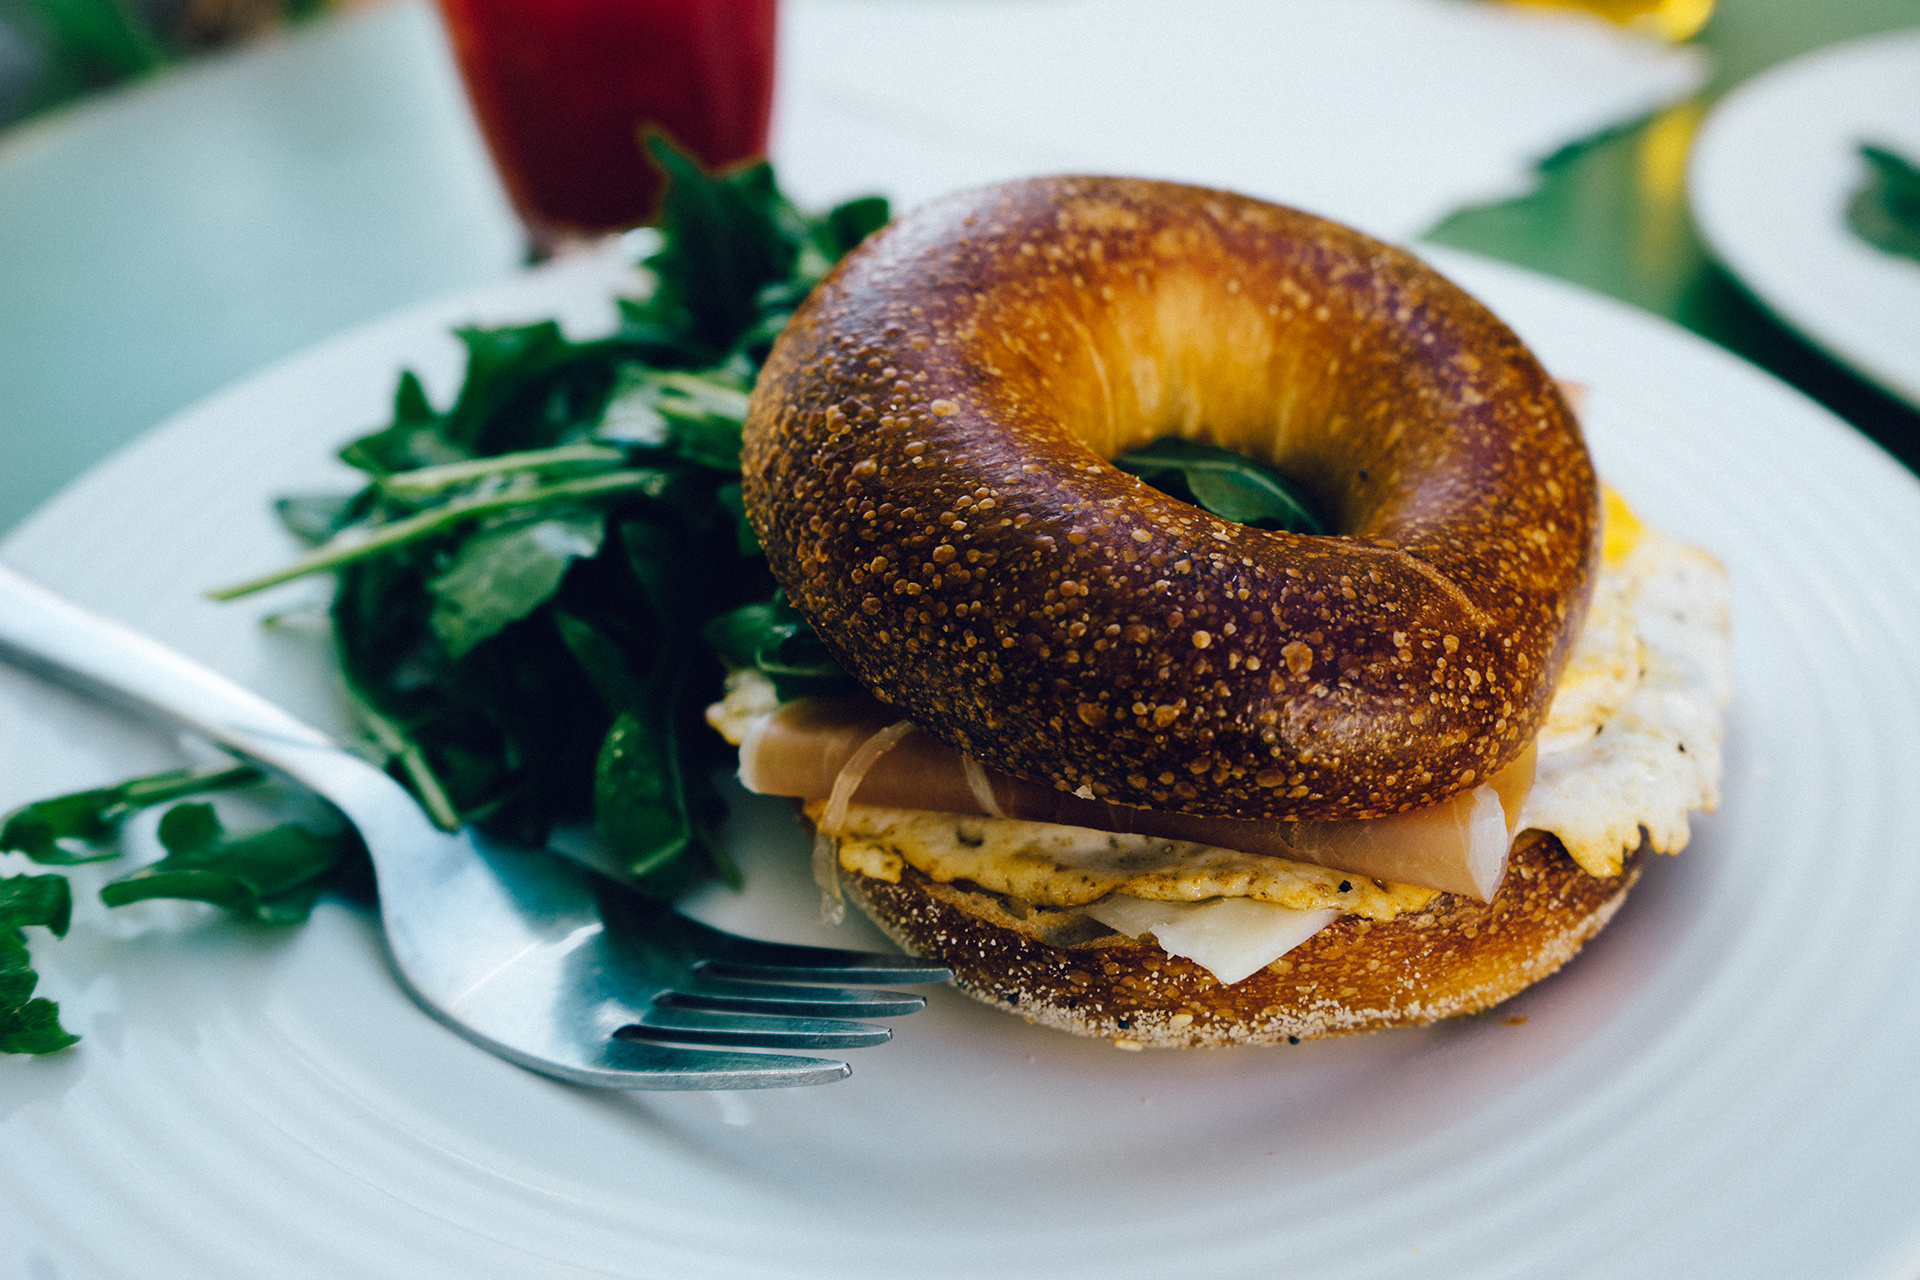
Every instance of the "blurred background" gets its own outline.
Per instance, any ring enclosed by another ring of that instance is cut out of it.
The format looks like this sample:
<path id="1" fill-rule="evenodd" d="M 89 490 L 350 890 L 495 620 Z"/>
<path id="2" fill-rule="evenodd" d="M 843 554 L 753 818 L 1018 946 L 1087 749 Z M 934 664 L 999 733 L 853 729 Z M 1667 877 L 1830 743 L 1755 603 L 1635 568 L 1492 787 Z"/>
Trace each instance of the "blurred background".
<path id="1" fill-rule="evenodd" d="M 0 0 L 0 124 L 7 124 L 156 71 L 178 61 L 254 39 L 291 21 L 301 21 L 345 0 Z"/>
<path id="2" fill-rule="evenodd" d="M 236 378 L 341 330 L 434 295 L 479 285 L 524 267 L 530 253 L 525 201 L 511 196 L 474 120 L 439 10 L 421 0 L 0 0 L 0 458 L 0 532 L 126 440 Z M 1577 126 L 1578 110 L 1508 144 L 1525 174 L 1452 187 L 1452 202 L 1368 218 L 1392 205 L 1397 164 L 1412 172 L 1418 149 L 1390 150 L 1394 119 L 1368 106 L 1395 86 L 1360 86 L 1342 107 L 1388 149 L 1339 153 L 1317 196 L 1240 179 L 1224 146 L 1180 167 L 1210 139 L 1168 131 L 1154 152 L 1154 97 L 1126 127 L 1140 159 L 1055 151 L 959 104 L 937 120 L 884 46 L 841 56 L 868 13 L 938 13 L 938 41 L 964 42 L 1050 6 L 978 0 L 995 23 L 975 22 L 954 3 L 852 6 L 791 0 L 782 10 L 781 80 L 772 141 L 783 179 L 809 204 L 856 194 L 816 178 L 857 172 L 907 205 L 936 188 L 994 176 L 993 165 L 1118 168 L 1210 179 L 1342 217 L 1387 238 L 1465 248 L 1574 282 L 1671 319 L 1755 362 L 1832 408 L 1911 466 L 1920 465 L 1920 411 L 1844 366 L 1777 318 L 1710 255 L 1687 199 L 1687 164 L 1702 120 L 1729 91 L 1794 58 L 1858 38 L 1920 25 L 1920 0 L 1574 0 L 1621 23 L 1607 74 L 1639 81 Z M 1465 32 L 1462 58 L 1500 0 L 1358 0 L 1348 13 L 1406 13 Z M 1311 185 L 1314 154 L 1284 150 L 1291 131 L 1279 127 L 1269 160 Z M 1335 39 L 1342 7 L 1303 1 L 1282 8 Z M 1182 20 L 1216 60 L 1239 57 L 1235 36 Z M 1598 56 L 1562 41 L 1557 54 L 1576 72 Z M 1116 22 L 1140 22 L 1140 3 L 1116 0 Z M 1337 202 L 1370 182 L 1371 204 Z M 1554 87 L 1534 85 L 1532 102 L 1553 103 Z M 1067 108 L 1037 97 L 1029 115 Z M 892 133 L 862 133 L 883 115 Z"/>

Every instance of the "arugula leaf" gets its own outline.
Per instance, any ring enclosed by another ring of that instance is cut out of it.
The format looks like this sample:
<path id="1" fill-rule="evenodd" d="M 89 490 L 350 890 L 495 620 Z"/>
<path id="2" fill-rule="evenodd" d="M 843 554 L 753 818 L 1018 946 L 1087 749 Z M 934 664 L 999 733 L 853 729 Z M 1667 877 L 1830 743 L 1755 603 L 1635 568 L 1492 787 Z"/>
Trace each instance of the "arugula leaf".
<path id="1" fill-rule="evenodd" d="M 525 617 L 553 596 L 573 559 L 597 554 L 605 531 L 604 516 L 594 513 L 507 523 L 489 528 L 467 539 L 455 553 L 448 568 L 427 582 L 435 599 L 430 625 L 455 661 L 509 624 Z"/>
<path id="2" fill-rule="evenodd" d="M 557 614 L 562 634 L 615 718 L 599 749 L 594 772 L 594 814 L 596 830 L 645 891 L 667 898 L 683 890 L 709 863 L 724 875 L 738 876 L 719 852 L 710 830 L 725 809 L 703 777 L 686 767 L 683 732 L 688 720 L 692 636 L 685 606 L 697 593 L 671 527 L 654 521 L 629 521 L 620 528 L 627 564 L 651 614 L 652 645 L 623 644 L 604 630 L 573 614 Z M 644 674 L 634 668 L 635 658 L 645 663 Z"/>
<path id="3" fill-rule="evenodd" d="M 58 1003 L 44 998 L 32 998 L 12 1010 L 0 1010 L 0 1053 L 44 1055 L 56 1052 L 78 1042 L 79 1036 L 66 1031 L 59 1021 Z M 23 942 L 0 937 L 0 974 L 17 967 L 32 976 L 33 971 L 25 965 L 26 950 Z"/>
<path id="4" fill-rule="evenodd" d="M 396 392 L 392 423 L 387 427 L 347 444 L 338 455 L 342 461 L 375 477 L 461 460 L 467 454 L 440 433 L 441 417 L 432 407 L 416 374 L 408 370 L 403 373 Z"/>
<path id="5" fill-rule="evenodd" d="M 390 522 L 375 523 L 353 536 L 336 537 L 306 556 L 259 577 L 210 591 L 210 597 L 225 602 L 293 579 L 342 566 L 438 536 L 484 516 L 631 494 L 660 493 L 673 477 L 657 469 L 635 468 L 507 491 L 464 496 Z"/>
<path id="6" fill-rule="evenodd" d="M 111 787 L 84 791 L 31 803 L 10 813 L 0 825 L 0 851 L 18 851 L 42 865 L 68 865 L 109 859 L 119 856 L 118 850 L 98 847 L 115 836 L 126 817 L 139 809 L 193 795 L 248 785 L 261 781 L 264 775 L 252 766 L 238 764 L 208 769 L 183 769 L 139 778 Z"/>
<path id="7" fill-rule="evenodd" d="M 302 494 L 284 496 L 275 500 L 274 511 L 282 526 L 308 546 L 320 546 L 365 512 L 358 509 L 365 505 L 360 494 Z"/>
<path id="8" fill-rule="evenodd" d="M 469 327 L 455 331 L 468 353 L 467 376 L 454 404 L 443 414 L 434 409 L 416 375 L 405 373 L 395 396 L 393 421 L 388 427 L 353 441 L 339 454 L 344 461 L 376 477 L 425 467 L 458 462 L 478 455 L 549 447 L 562 442 L 570 426 L 604 397 L 609 374 L 606 357 L 611 345 L 605 340 L 577 343 L 566 338 L 555 320 L 492 329 Z"/>
<path id="9" fill-rule="evenodd" d="M 840 666 L 802 614 L 793 608 L 778 590 L 770 601 L 747 605 L 711 620 L 703 630 L 703 638 L 730 668 L 754 668 L 770 678 L 782 702 L 801 697 L 860 692 L 857 682 Z"/>
<path id="10" fill-rule="evenodd" d="M 60 1026 L 56 1002 L 31 996 L 39 978 L 32 966 L 23 930 L 24 926 L 44 926 L 57 937 L 65 935 L 71 920 L 71 891 L 65 876 L 49 874 L 0 877 L 0 1053 L 48 1054 L 69 1046 L 79 1039 Z"/>
<path id="11" fill-rule="evenodd" d="M 545 618 L 548 608 L 507 627 L 456 662 L 448 656 L 429 624 L 433 600 L 424 583 L 440 556 L 421 551 L 366 559 L 343 571 L 332 611 L 339 656 L 350 692 L 399 779 L 409 785 L 445 827 L 464 821 L 483 823 L 505 838 L 538 842 L 572 795 L 587 803 L 593 756 L 607 719 Z M 576 768 L 584 772 L 571 792 L 561 787 L 559 775 Z"/>
<path id="12" fill-rule="evenodd" d="M 675 150 L 661 134 L 648 133 L 646 148 L 669 178 L 662 205 L 664 224 L 672 230 L 663 248 L 645 261 L 660 281 L 649 312 L 715 352 L 724 352 L 757 320 L 759 290 L 792 276 L 810 239 L 805 219 L 779 192 L 770 166 L 762 162 L 717 175 L 706 174 L 694 159 Z"/>
<path id="13" fill-rule="evenodd" d="M 645 682 L 626 684 L 620 693 L 626 704 L 604 739 L 595 770 L 595 829 L 634 877 L 639 889 L 669 901 L 713 870 L 737 889 L 741 876 L 713 833 L 726 808 L 702 772 L 688 768 L 687 741 L 693 707 L 686 696 L 690 684 L 667 663 Z"/>
<path id="14" fill-rule="evenodd" d="M 1883 251 L 1920 260 L 1920 167 L 1886 148 L 1864 143 L 1858 150 L 1869 165 L 1868 182 L 1852 196 L 1847 209 L 1847 221 L 1854 232 Z"/>
<path id="15" fill-rule="evenodd" d="M 822 246 L 829 258 L 836 260 L 860 245 L 869 235 L 885 226 L 890 219 L 890 205 L 885 197 L 869 196 L 849 201 L 830 210 L 821 221 L 821 229 L 817 237 L 826 241 Z"/>
<path id="16" fill-rule="evenodd" d="M 356 835 L 348 831 L 323 836 L 292 822 L 230 838 L 224 831 L 209 803 L 177 805 L 163 816 L 157 833 L 167 856 L 103 886 L 99 896 L 110 908 L 159 897 L 203 901 L 265 923 L 296 923 L 306 919 L 333 874 L 356 853 L 365 855 Z"/>
<path id="17" fill-rule="evenodd" d="M 49 873 L 0 877 L 0 931 L 15 930 L 32 925 L 45 927 L 57 937 L 66 935 L 71 919 L 71 896 L 69 883 L 63 875 Z M 6 997 L 8 989 L 0 988 L 0 1000 Z"/>
<path id="18" fill-rule="evenodd" d="M 632 874 L 643 878 L 685 853 L 693 841 L 693 820 L 688 810 L 673 729 L 669 721 L 670 699 L 660 698 L 643 713 L 622 712 L 605 738 L 596 769 L 595 786 L 596 828 Z"/>
<path id="19" fill-rule="evenodd" d="M 731 363 L 701 372 L 659 371 L 632 364 L 623 367 L 594 434 L 598 439 L 662 449 L 687 462 L 737 477 L 740 467 L 741 435 L 747 411 L 751 372 Z"/>
<path id="20" fill-rule="evenodd" d="M 1306 534 L 1326 534 L 1328 526 L 1305 491 L 1281 474 L 1233 451 L 1169 436 L 1114 459 L 1115 466 L 1135 474 L 1156 487 L 1233 522 Z"/>
<path id="21" fill-rule="evenodd" d="M 467 378 L 455 402 L 440 425 L 441 435 L 471 454 L 482 455 L 551 447 L 579 434 L 580 423 L 589 422 L 604 402 L 613 374 L 606 341 L 575 343 L 565 339 L 554 321 L 503 329 L 463 329 L 459 334 L 469 351 Z"/>
<path id="22" fill-rule="evenodd" d="M 454 794 L 468 818 L 528 844 L 543 842 L 552 823 L 580 818 L 591 811 L 594 761 L 611 717 L 568 650 L 549 605 L 480 646 L 448 673 L 440 688 L 456 716 L 444 726 L 455 730 L 477 721 L 492 732 L 491 758 L 470 776 L 487 781 L 488 793 L 473 799 Z M 454 755 L 446 747 L 472 746 L 487 749 L 476 734 L 451 743 L 440 724 L 428 744 L 437 766 Z"/>
<path id="23" fill-rule="evenodd" d="M 556 474 L 587 474 L 619 469 L 625 462 L 625 455 L 618 450 L 588 443 L 581 443 L 474 459 L 426 467 L 381 476 L 377 485 L 363 491 L 364 495 L 380 494 L 404 502 L 428 502 L 462 485 L 482 481 L 511 481 L 518 476 L 541 477 Z"/>
<path id="24" fill-rule="evenodd" d="M 461 824 L 459 813 L 419 744 L 405 728 L 360 697 L 350 684 L 348 692 L 350 704 L 390 769 L 397 766 L 436 825 L 447 832 L 457 830 Z"/>

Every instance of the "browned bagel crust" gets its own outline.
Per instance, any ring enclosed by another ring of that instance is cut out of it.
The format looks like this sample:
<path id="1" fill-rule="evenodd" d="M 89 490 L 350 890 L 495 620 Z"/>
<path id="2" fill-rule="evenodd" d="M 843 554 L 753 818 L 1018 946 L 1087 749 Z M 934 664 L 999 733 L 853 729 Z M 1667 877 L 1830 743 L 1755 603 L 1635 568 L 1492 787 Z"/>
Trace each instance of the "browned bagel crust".
<path id="1" fill-rule="evenodd" d="M 1515 336 L 1482 306 L 1408 254 L 1312 216 L 1221 192 L 1133 179 L 1029 180 L 940 200 L 877 234 L 826 278 L 777 341 L 752 397 L 744 453 L 746 507 L 776 576 L 839 659 L 874 692 L 947 743 L 1005 771 L 1124 803 L 1246 818 L 1358 818 L 1433 803 L 1506 765 L 1534 735 L 1585 609 L 1597 558 L 1597 488 L 1582 438 L 1555 386 Z M 1173 432 L 1271 460 L 1312 488 L 1345 536 L 1310 538 L 1231 524 L 1159 493 L 1104 460 Z"/>
<path id="2" fill-rule="evenodd" d="M 1529 831 L 1516 843 L 1507 880 L 1490 905 L 1446 893 L 1421 910 L 1384 923 L 1346 916 L 1243 982 L 1224 987 L 1197 963 L 1165 953 L 1157 945 L 1112 934 L 1072 945 L 1051 945 L 1043 916 L 1015 917 L 1005 900 L 960 883 L 940 885 L 908 867 L 898 885 L 844 871 L 843 884 L 851 898 L 907 951 L 939 959 L 954 970 L 956 984 L 975 998 L 1056 1029 L 1159 1047 L 1266 1044 L 1425 1023 L 1490 1007 L 1555 971 L 1608 922 L 1639 875 L 1639 853 L 1631 856 L 1619 876 L 1598 879 L 1581 871 L 1551 835 Z"/>

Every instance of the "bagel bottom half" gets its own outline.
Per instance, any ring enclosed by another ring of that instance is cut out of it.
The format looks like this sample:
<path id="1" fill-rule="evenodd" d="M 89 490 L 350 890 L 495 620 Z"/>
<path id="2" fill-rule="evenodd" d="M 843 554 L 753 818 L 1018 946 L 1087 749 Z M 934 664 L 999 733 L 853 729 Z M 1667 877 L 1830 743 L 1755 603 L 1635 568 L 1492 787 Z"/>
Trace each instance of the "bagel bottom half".
<path id="1" fill-rule="evenodd" d="M 1247 979 L 1225 986 L 1194 961 L 1171 955 L 1152 942 L 1103 931 L 1075 912 L 1040 910 L 962 882 L 938 883 L 907 866 L 896 884 L 847 870 L 840 880 L 847 895 L 905 950 L 946 962 L 967 994 L 1042 1025 L 1135 1047 L 1184 1047 L 1274 1043 L 1427 1023 L 1488 1008 L 1556 971 L 1611 919 L 1640 874 L 1640 853 L 1629 854 L 1617 875 L 1599 877 L 1581 870 L 1553 835 L 1527 830 L 1513 848 L 1507 878 L 1490 904 L 1442 893 L 1421 909 L 1383 922 L 1347 915 Z"/>

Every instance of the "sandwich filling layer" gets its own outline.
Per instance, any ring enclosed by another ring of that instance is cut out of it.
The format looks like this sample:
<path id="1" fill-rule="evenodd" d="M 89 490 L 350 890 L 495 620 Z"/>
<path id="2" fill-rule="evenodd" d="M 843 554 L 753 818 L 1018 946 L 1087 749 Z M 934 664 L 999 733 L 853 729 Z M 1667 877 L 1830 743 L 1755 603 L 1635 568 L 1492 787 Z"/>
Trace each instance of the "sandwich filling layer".
<path id="1" fill-rule="evenodd" d="M 1506 810 L 1489 786 L 1457 803 L 1458 822 L 1477 823 L 1500 850 L 1517 831 L 1535 829 L 1555 835 L 1585 872 L 1602 877 L 1618 874 L 1626 856 L 1643 843 L 1657 852 L 1675 853 L 1687 843 L 1689 812 L 1716 806 L 1721 758 L 1721 712 L 1731 692 L 1726 573 L 1711 556 L 1641 524 L 1609 489 L 1602 568 L 1589 614 L 1539 740 L 1532 790 Z M 834 813 L 826 835 L 837 841 L 837 857 L 826 864 L 896 884 L 905 865 L 940 883 L 963 882 L 1006 898 L 1017 911 L 1075 912 L 1129 937 L 1152 935 L 1166 951 L 1193 959 L 1229 984 L 1271 962 L 1332 920 L 1348 914 L 1382 922 L 1425 906 L 1439 890 L 1206 843 L 991 816 L 853 803 Z M 766 708 L 749 680 L 736 680 L 733 699 L 709 714 L 725 732 L 725 714 Z M 829 805 L 814 799 L 805 810 L 819 824 Z"/>

